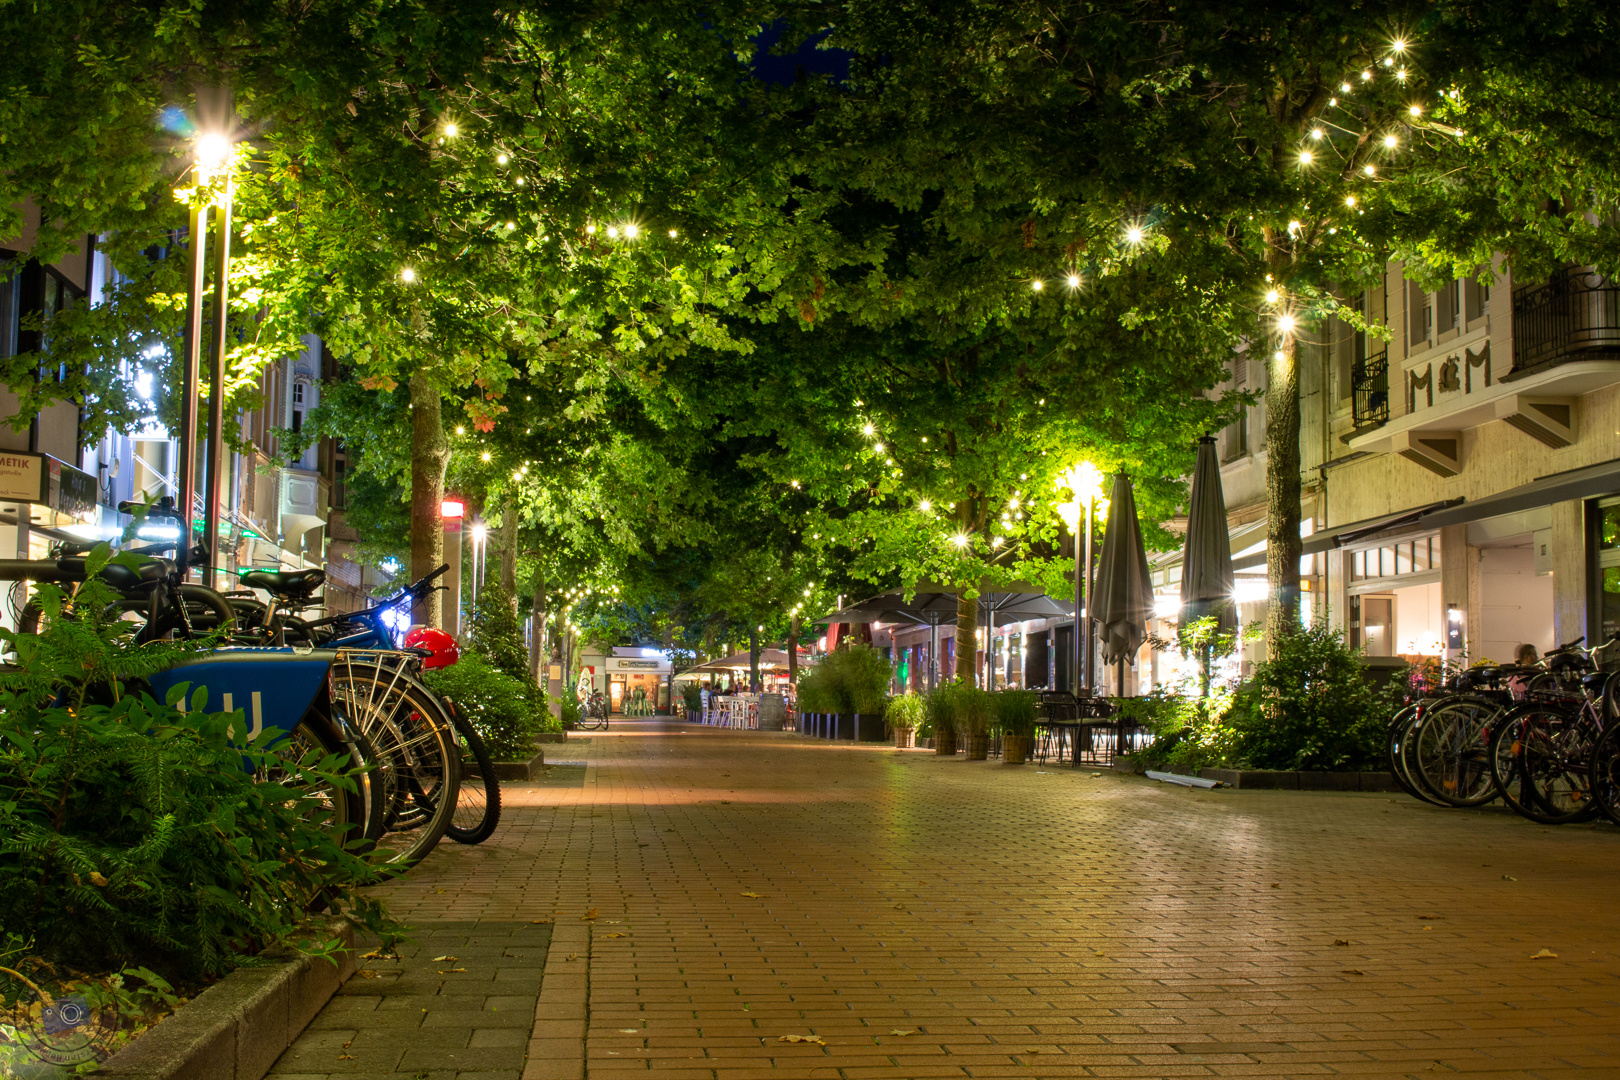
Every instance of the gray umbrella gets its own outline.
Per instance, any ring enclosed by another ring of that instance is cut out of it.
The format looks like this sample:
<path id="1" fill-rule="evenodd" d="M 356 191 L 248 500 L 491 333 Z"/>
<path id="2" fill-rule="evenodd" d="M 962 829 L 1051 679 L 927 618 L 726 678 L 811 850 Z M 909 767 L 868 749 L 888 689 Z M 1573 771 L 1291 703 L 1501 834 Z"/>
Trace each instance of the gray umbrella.
<path id="1" fill-rule="evenodd" d="M 1097 575 L 1095 604 L 1093 616 L 1101 627 L 1101 649 L 1104 663 L 1133 660 L 1146 637 L 1154 606 L 1150 574 L 1136 509 L 1132 484 L 1123 472 L 1115 477 Z"/>
<path id="2" fill-rule="evenodd" d="M 1233 598 L 1234 578 L 1226 510 L 1213 436 L 1204 436 L 1199 443 L 1190 496 L 1189 519 L 1183 557 L 1181 589 L 1181 615 L 1184 623 L 1215 615 L 1218 633 L 1233 633 L 1238 626 Z"/>

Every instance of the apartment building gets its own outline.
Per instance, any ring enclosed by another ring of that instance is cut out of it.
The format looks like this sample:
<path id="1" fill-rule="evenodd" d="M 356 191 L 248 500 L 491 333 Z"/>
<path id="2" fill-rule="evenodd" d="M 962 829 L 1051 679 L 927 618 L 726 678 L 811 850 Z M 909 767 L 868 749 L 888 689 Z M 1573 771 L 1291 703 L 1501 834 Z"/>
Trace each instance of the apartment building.
<path id="1" fill-rule="evenodd" d="M 1568 268 L 1546 281 L 1518 281 L 1501 266 L 1493 283 L 1464 279 L 1432 292 L 1405 278 L 1399 263 L 1388 266 L 1383 285 L 1355 299 L 1371 321 L 1391 327 L 1391 341 L 1365 335 L 1335 318 L 1301 350 L 1304 555 L 1300 570 L 1307 618 L 1327 620 L 1372 657 L 1511 661 L 1522 642 L 1542 650 L 1583 636 L 1598 643 L 1620 629 L 1620 288 L 1588 268 Z M 1264 408 L 1259 404 L 1220 435 L 1240 615 L 1245 624 L 1263 620 L 1265 591 Z M 1179 556 L 1171 553 L 1155 563 L 1155 586 L 1170 611 L 1179 586 Z M 1230 385 L 1263 391 L 1266 365 L 1238 357 Z M 1263 644 L 1249 644 L 1235 663 L 1251 664 L 1262 656 Z M 1144 657 L 1150 670 L 1170 670 L 1177 656 Z"/>
<path id="2" fill-rule="evenodd" d="M 331 440 L 320 440 L 294 456 L 276 432 L 297 432 L 318 402 L 323 378 L 333 373 L 335 364 L 318 339 L 310 335 L 301 354 L 271 365 L 260 375 L 261 407 L 239 417 L 248 449 L 227 455 L 222 487 L 224 507 L 212 585 L 225 592 L 238 587 L 236 572 L 248 568 L 311 569 L 325 565 L 334 476 L 341 490 L 342 452 Z M 115 538 L 130 521 L 115 510 L 120 501 L 176 494 L 177 439 L 153 417 L 134 433 L 84 429 L 78 407 L 66 402 L 48 408 L 21 431 L 0 422 L 0 556 L 44 559 L 53 540 Z M 72 253 L 48 267 L 29 261 L 0 286 L 0 357 L 37 350 L 38 338 L 23 329 L 30 313 L 53 313 L 73 304 L 97 303 L 117 273 L 87 235 Z M 334 612 L 359 606 L 368 587 L 359 568 L 346 564 L 343 577 L 326 595 Z M 23 234 L 0 246 L 0 260 L 15 258 L 32 243 L 37 218 L 31 217 Z M 12 627 L 23 596 L 19 585 L 0 608 L 0 621 Z M 0 388 L 0 421 L 17 416 L 17 395 Z M 202 521 L 202 469 L 199 465 L 195 519 Z M 150 386 L 153 372 L 134 372 L 135 387 Z M 41 369 L 37 378 L 59 377 Z"/>

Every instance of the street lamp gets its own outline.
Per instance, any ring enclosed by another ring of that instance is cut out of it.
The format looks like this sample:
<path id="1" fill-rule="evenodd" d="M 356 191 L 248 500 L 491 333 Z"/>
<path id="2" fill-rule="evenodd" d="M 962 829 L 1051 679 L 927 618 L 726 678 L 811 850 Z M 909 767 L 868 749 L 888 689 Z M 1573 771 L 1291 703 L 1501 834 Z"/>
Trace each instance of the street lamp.
<path id="1" fill-rule="evenodd" d="M 481 569 L 482 561 L 486 548 L 487 526 L 482 522 L 473 523 L 471 530 L 473 541 L 472 589 L 472 605 L 476 610 L 481 577 Z"/>

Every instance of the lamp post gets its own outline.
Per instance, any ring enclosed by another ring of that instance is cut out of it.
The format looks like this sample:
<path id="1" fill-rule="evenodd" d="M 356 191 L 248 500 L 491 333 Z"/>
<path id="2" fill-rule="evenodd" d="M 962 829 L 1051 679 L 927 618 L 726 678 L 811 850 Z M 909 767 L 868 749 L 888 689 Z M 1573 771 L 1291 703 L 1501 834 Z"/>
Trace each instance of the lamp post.
<path id="1" fill-rule="evenodd" d="M 473 541 L 472 564 L 471 601 L 473 607 L 477 608 L 479 589 L 481 582 L 481 567 L 486 547 L 487 527 L 485 523 L 481 521 L 473 524 L 471 531 Z"/>
<path id="2" fill-rule="evenodd" d="M 204 569 L 206 584 L 215 585 L 214 574 L 219 568 L 219 530 L 223 515 L 221 484 L 224 467 L 224 383 L 225 355 L 228 349 L 228 272 L 231 242 L 234 182 L 232 164 L 233 144 L 223 134 L 198 140 L 198 166 L 224 171 L 224 186 L 214 210 L 215 233 L 214 262 L 215 275 L 213 345 L 210 355 L 207 440 L 206 444 L 204 530 L 208 561 Z M 189 521 L 189 502 L 185 513 Z"/>

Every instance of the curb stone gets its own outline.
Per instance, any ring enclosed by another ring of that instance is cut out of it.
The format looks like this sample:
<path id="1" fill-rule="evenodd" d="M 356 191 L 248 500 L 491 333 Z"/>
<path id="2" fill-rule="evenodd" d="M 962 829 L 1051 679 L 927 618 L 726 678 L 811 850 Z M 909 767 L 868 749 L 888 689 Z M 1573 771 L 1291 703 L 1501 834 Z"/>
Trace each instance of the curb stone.
<path id="1" fill-rule="evenodd" d="M 349 923 L 333 923 L 327 932 L 344 940 L 347 950 L 336 966 L 318 957 L 290 956 L 277 962 L 237 969 L 112 1056 L 89 1076 L 122 1080 L 259 1080 L 355 970 L 354 933 Z"/>
<path id="2" fill-rule="evenodd" d="M 493 768 L 497 779 L 504 781 L 528 781 L 544 770 L 544 749 L 538 749 L 534 756 L 525 761 L 505 762 L 492 762 Z"/>

